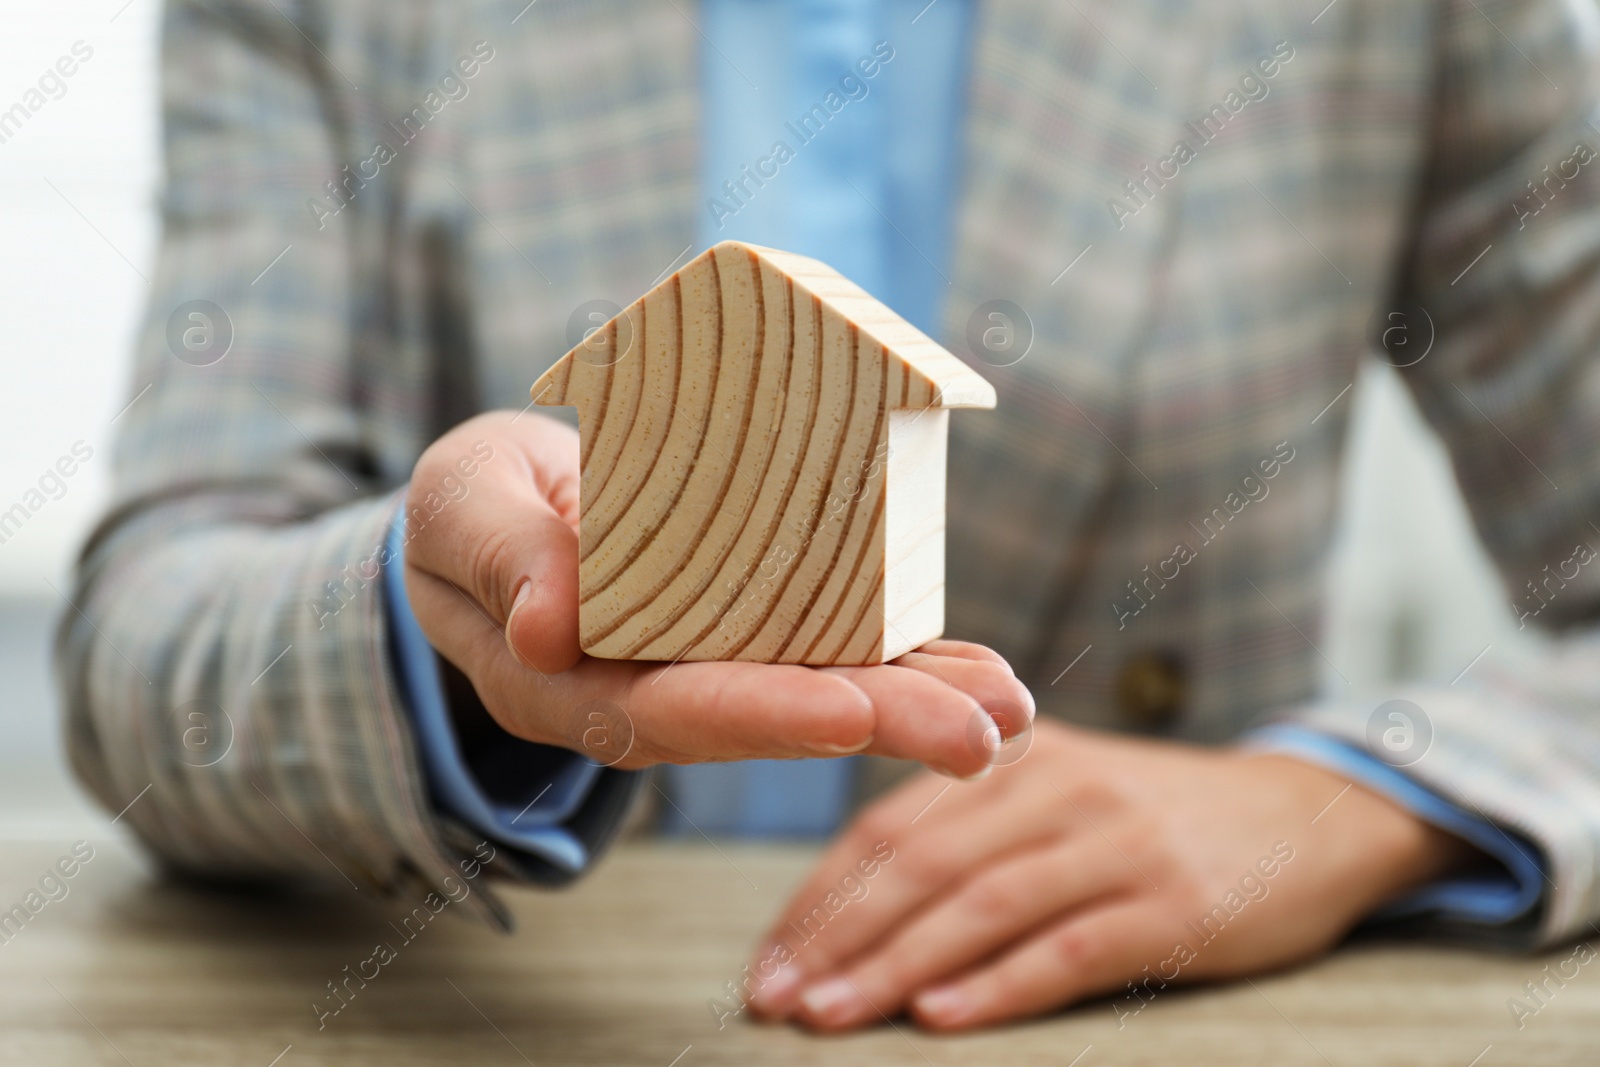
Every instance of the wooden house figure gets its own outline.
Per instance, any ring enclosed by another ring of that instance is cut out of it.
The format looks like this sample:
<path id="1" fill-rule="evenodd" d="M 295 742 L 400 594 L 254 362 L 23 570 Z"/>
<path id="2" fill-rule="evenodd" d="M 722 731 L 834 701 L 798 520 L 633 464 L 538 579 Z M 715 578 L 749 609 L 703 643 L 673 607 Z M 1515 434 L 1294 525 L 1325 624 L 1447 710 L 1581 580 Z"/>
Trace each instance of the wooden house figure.
<path id="1" fill-rule="evenodd" d="M 580 642 L 586 653 L 608 659 L 745 661 L 859 665 L 886 662 L 941 635 L 944 624 L 944 527 L 948 408 L 995 406 L 993 387 L 943 348 L 837 272 L 810 258 L 731 241 L 710 248 L 595 331 L 541 376 L 531 390 L 535 403 L 578 408 L 581 441 Z"/>

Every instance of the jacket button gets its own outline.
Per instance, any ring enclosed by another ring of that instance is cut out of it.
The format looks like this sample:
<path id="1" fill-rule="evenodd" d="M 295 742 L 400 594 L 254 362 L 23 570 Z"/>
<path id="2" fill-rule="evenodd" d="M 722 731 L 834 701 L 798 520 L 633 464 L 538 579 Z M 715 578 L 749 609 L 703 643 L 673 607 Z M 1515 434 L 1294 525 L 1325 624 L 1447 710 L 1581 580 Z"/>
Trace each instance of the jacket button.
<path id="1" fill-rule="evenodd" d="M 1181 658 L 1171 651 L 1152 651 L 1135 655 L 1124 664 L 1117 678 L 1115 696 L 1118 707 L 1125 721 L 1133 728 L 1145 731 L 1159 731 L 1172 725 L 1180 715 L 1187 697 L 1185 673 Z"/>

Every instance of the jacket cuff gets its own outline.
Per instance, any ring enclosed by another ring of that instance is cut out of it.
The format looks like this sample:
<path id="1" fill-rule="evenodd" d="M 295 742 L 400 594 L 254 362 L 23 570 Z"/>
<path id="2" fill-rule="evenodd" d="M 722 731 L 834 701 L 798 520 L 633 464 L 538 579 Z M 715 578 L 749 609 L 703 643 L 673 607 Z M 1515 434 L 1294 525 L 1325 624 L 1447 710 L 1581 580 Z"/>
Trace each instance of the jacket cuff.
<path id="1" fill-rule="evenodd" d="M 1500 869 L 1488 873 L 1440 879 L 1387 904 L 1368 918 L 1375 922 L 1427 917 L 1454 926 L 1506 926 L 1525 919 L 1542 901 L 1546 876 L 1544 859 L 1530 842 L 1449 800 L 1366 751 L 1344 741 L 1301 726 L 1280 723 L 1252 731 L 1240 739 L 1243 746 L 1292 756 L 1342 775 L 1383 796 L 1421 820 L 1465 840 L 1497 862 Z"/>
<path id="2" fill-rule="evenodd" d="M 544 884 L 564 884 L 584 872 L 614 837 L 638 784 L 636 774 L 605 768 L 566 749 L 525 741 L 489 722 L 492 740 L 465 753 L 452 722 L 451 701 L 470 700 L 485 721 L 489 716 L 469 686 L 455 686 L 447 693 L 442 672 L 450 669 L 429 643 L 411 609 L 404 582 L 404 550 L 409 537 L 406 512 L 397 509 L 388 531 L 382 583 L 392 656 L 399 677 L 403 707 L 416 734 L 430 798 L 436 810 L 504 848 L 520 875 Z"/>
<path id="3" fill-rule="evenodd" d="M 1454 936 L 1485 938 L 1523 948 L 1557 944 L 1589 929 L 1600 894 L 1600 841 L 1595 814 L 1600 808 L 1600 778 L 1595 777 L 1594 656 L 1600 643 L 1592 638 L 1562 641 L 1559 647 L 1533 657 L 1519 655 L 1500 663 L 1488 658 L 1450 685 L 1422 683 L 1401 687 L 1388 702 L 1335 698 L 1289 710 L 1273 718 L 1333 739 L 1403 770 L 1403 776 L 1491 827 L 1497 835 L 1540 859 L 1542 888 L 1536 904 L 1521 917 L 1505 925 L 1468 924 L 1447 931 Z M 1410 751 L 1389 755 L 1385 737 L 1397 709 L 1407 716 Z M 1424 921 L 1438 927 L 1455 925 L 1437 917 Z"/>

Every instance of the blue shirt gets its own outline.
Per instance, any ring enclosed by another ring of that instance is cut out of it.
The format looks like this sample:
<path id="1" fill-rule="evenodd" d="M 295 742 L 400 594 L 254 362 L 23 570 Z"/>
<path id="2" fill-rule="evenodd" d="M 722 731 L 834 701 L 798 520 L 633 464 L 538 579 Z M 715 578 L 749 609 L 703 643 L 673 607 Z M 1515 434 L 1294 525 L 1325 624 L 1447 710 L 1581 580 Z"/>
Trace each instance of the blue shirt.
<path id="1" fill-rule="evenodd" d="M 784 249 L 825 261 L 930 335 L 936 335 L 946 287 L 958 174 L 971 0 L 796 0 L 702 0 L 698 17 L 704 33 L 700 65 L 704 90 L 701 169 L 704 198 L 697 234 L 701 247 L 732 239 Z M 706 764 L 662 769 L 674 805 L 664 811 L 662 828 L 667 834 L 817 837 L 833 832 L 849 811 L 856 759 Z"/>
<path id="2" fill-rule="evenodd" d="M 703 115 L 699 244 L 736 238 L 805 254 L 829 263 L 930 335 L 937 336 L 950 261 L 973 0 L 701 0 Z M 612 773 L 568 752 L 505 737 L 508 758 L 468 766 L 453 735 L 436 660 L 410 611 L 397 562 L 385 574 L 396 659 L 435 804 L 489 838 L 568 873 L 582 870 L 593 852 L 580 813 Z M 1484 876 L 1440 881 L 1390 906 L 1381 917 L 1429 913 L 1468 923 L 1503 924 L 1526 914 L 1542 897 L 1543 863 L 1534 849 L 1360 750 L 1298 727 L 1280 726 L 1251 735 L 1253 743 L 1324 765 L 1388 797 L 1415 815 L 1462 837 L 1499 861 L 1501 869 Z M 829 834 L 848 809 L 854 760 L 755 761 L 667 768 L 667 832 L 769 836 Z M 404 547 L 398 521 L 390 543 L 396 561 Z"/>

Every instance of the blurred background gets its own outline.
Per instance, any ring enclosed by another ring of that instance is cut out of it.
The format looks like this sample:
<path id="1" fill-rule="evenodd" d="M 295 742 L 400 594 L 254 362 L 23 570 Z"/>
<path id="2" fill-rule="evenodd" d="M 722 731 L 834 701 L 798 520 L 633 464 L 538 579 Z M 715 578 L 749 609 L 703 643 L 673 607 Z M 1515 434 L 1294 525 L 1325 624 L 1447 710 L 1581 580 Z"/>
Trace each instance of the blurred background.
<path id="1" fill-rule="evenodd" d="M 74 554 L 105 497 L 115 418 L 129 401 L 127 360 L 155 249 L 158 164 L 155 45 L 159 0 L 99 0 L 72 4 L 9 0 L 0 45 L 0 117 L 79 41 L 93 51 L 59 92 L 19 123 L 0 121 L 0 399 L 0 513 L 23 501 L 48 467 L 80 441 L 94 452 L 91 459 L 17 529 L 0 537 L 0 838 L 63 840 L 105 832 L 108 817 L 93 810 L 70 783 L 59 747 L 48 651 Z M 1488 646 L 1507 654 L 1527 643 L 1470 527 L 1444 455 L 1421 421 L 1393 371 L 1375 362 L 1340 403 L 1355 405 L 1337 560 L 1332 568 L 1323 654 L 1362 694 L 1376 694 L 1396 679 L 1423 676 L 1453 678 Z"/>
<path id="2" fill-rule="evenodd" d="M 48 652 L 71 557 L 106 495 L 113 419 L 127 400 L 127 357 L 155 249 L 154 197 L 158 174 L 155 57 L 158 0 L 101 0 L 68 4 L 23 0 L 6 5 L 6 32 L 0 37 L 0 279 L 0 513 L 20 502 L 49 466 L 81 439 L 94 452 L 57 499 L 49 499 L 0 545 L 0 836 L 72 840 L 86 821 L 102 830 L 106 823 L 68 783 L 58 740 Z M 3 116 L 78 41 L 92 51 L 59 93 L 19 124 Z"/>

